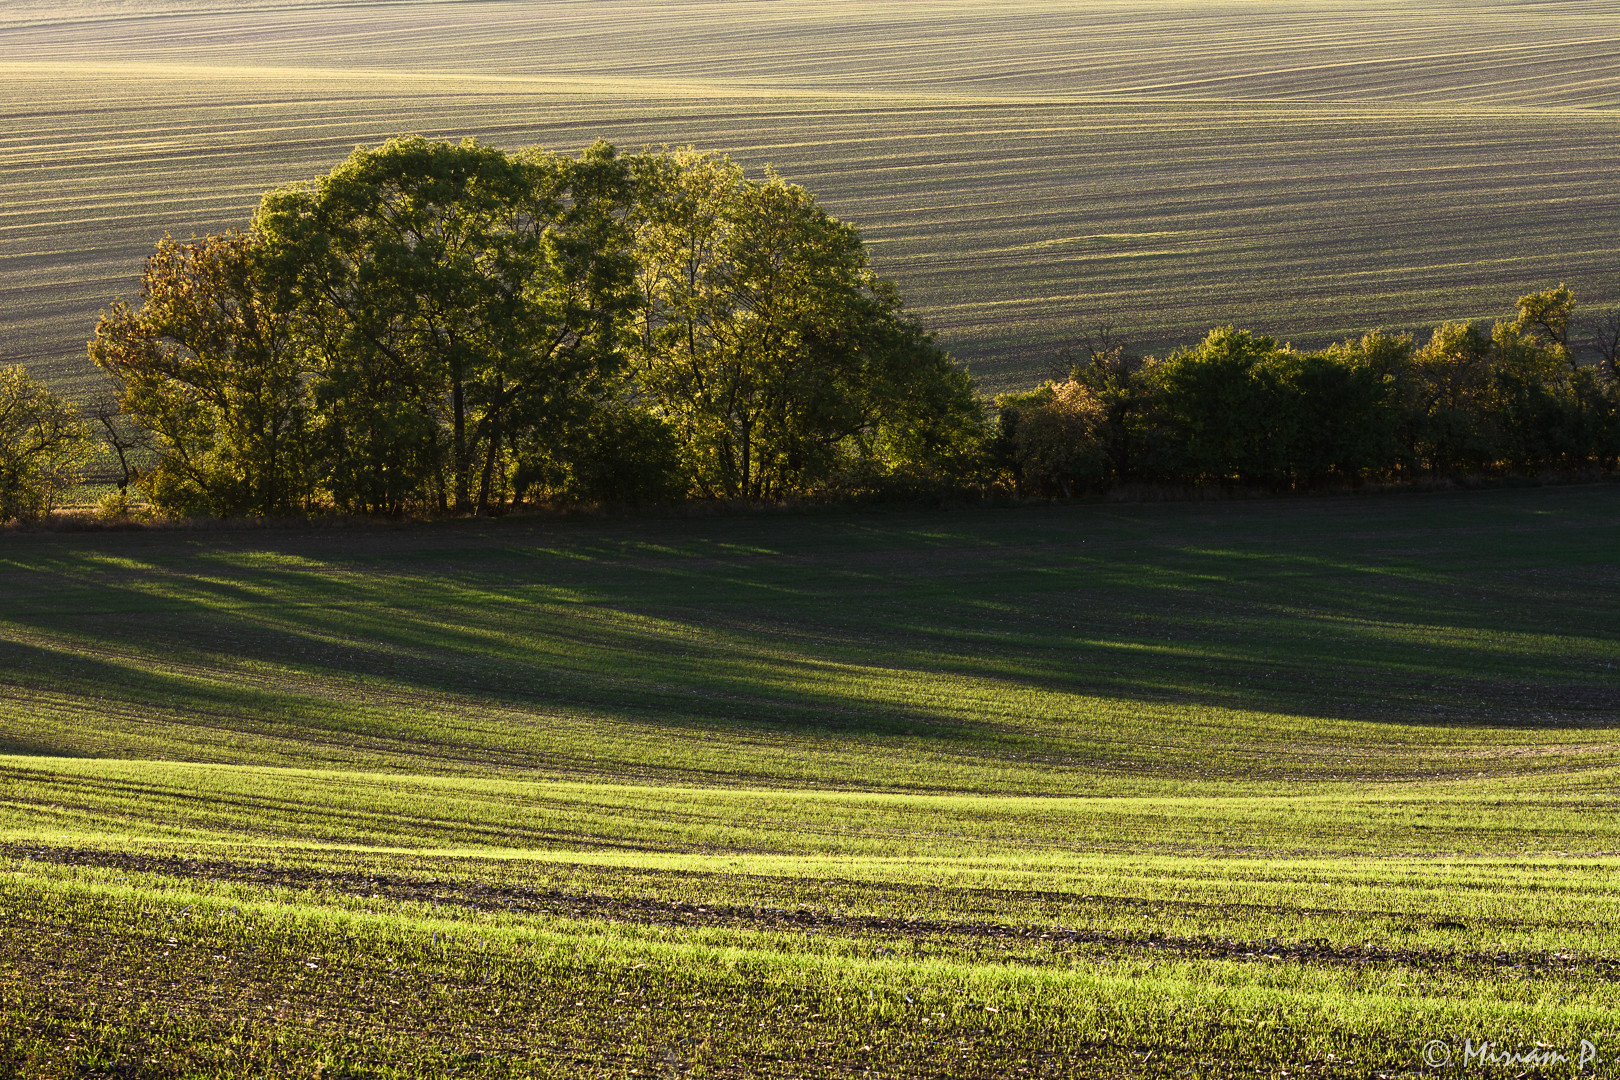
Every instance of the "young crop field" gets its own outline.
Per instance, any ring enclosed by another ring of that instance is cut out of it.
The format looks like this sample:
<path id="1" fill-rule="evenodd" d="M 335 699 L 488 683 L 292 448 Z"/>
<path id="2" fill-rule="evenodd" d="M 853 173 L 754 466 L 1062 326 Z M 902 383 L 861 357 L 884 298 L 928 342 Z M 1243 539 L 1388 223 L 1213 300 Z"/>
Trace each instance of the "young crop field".
<path id="1" fill-rule="evenodd" d="M 404 132 L 575 150 L 600 136 L 629 148 L 668 143 L 728 151 L 756 172 L 771 163 L 866 232 L 876 264 L 989 391 L 1024 385 L 1045 374 L 1059 340 L 1091 318 L 1111 319 L 1141 347 L 1164 350 L 1229 320 L 1310 346 L 1380 325 L 1406 329 L 1505 312 L 1519 294 L 1566 280 L 1589 305 L 1619 303 L 1620 186 L 1612 163 L 1620 125 L 1620 3 L 1412 4 L 1157 0 L 1151 3 L 740 2 L 300 4 L 28 1 L 0 9 L 0 364 L 19 363 L 82 399 L 100 387 L 82 347 L 103 304 L 134 290 L 142 258 L 165 231 L 181 237 L 244 223 L 264 190 L 328 171 L 354 147 Z"/>
<path id="2" fill-rule="evenodd" d="M 1176 504 L 730 513 L 0 534 L 0 1077 L 888 1077 L 1617 1075 L 1620 1058 L 1620 486 L 1580 486 Z M 243 225 L 265 190 L 327 172 L 355 147 L 405 132 L 518 147 L 694 145 L 779 171 L 864 231 L 874 264 L 989 392 L 1044 378 L 1063 337 L 1104 318 L 1142 349 L 1166 350 L 1226 321 L 1312 346 L 1367 330 L 1507 313 L 1518 295 L 1566 281 L 1587 306 L 1620 306 L 1620 2 L 928 0 L 419 0 L 10 0 L 0 17 L 0 355 L 84 403 L 107 389 L 83 348 L 105 303 L 132 294 L 154 241 Z"/>
<path id="3" fill-rule="evenodd" d="M 1620 489 L 1600 485 L 1418 495 L 926 512 L 902 510 L 198 530 L 6 535 L 0 560 L 0 1074 L 23 1076 L 1237 1076 L 1574 1075 L 1587 1042 L 1586 1074 L 1614 1074 L 1620 1003 Z"/>

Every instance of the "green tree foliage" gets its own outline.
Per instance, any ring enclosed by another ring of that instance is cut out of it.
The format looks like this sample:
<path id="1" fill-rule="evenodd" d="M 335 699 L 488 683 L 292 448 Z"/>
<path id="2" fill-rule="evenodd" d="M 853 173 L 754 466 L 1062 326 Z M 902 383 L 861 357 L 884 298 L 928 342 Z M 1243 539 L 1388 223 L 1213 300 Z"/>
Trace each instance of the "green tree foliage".
<path id="1" fill-rule="evenodd" d="M 749 181 L 731 160 L 687 151 L 649 155 L 636 163 L 640 203 L 636 232 L 637 302 L 633 339 L 636 390 L 678 433 L 699 491 L 709 496 L 756 499 L 809 491 L 843 476 L 873 478 L 951 469 L 982 430 L 982 416 L 967 379 L 903 312 L 895 289 L 872 272 L 856 229 L 825 214 L 805 190 L 769 173 L 763 182 Z"/>
<path id="2" fill-rule="evenodd" d="M 1449 322 L 1435 329 L 1428 343 L 1413 353 L 1409 383 L 1412 441 L 1409 448 L 1412 459 L 1435 473 L 1480 472 L 1494 457 L 1498 438 L 1489 409 L 1491 386 L 1491 338 L 1473 323 Z"/>
<path id="3" fill-rule="evenodd" d="M 122 410 L 151 431 L 158 461 L 137 480 L 155 506 L 175 512 L 226 515 L 291 513 L 307 508 L 312 488 L 307 357 L 264 286 L 259 236 L 246 231 L 181 244 L 165 237 L 145 265 L 139 308 L 118 302 L 100 319 L 89 355 L 120 385 Z"/>
<path id="4" fill-rule="evenodd" d="M 291 188 L 268 195 L 255 220 L 317 362 L 320 434 L 331 462 L 330 489 L 339 505 L 367 512 L 395 512 L 432 498 L 459 511 L 486 510 L 504 454 L 549 433 L 561 445 L 560 431 L 583 419 L 598 383 L 618 362 L 616 325 L 629 299 L 630 270 L 625 220 L 631 197 L 628 170 L 605 143 L 591 147 L 580 160 L 535 151 L 514 155 L 469 141 L 458 146 L 414 137 L 359 151 L 312 188 Z"/>
<path id="5" fill-rule="evenodd" d="M 1397 375 L 1409 362 L 1413 347 L 1410 336 L 1377 332 L 1364 335 L 1359 339 L 1336 344 L 1321 353 L 1289 353 L 1278 362 L 1300 417 L 1290 454 L 1290 474 L 1295 483 L 1308 485 L 1388 474 L 1399 461 L 1399 411 L 1395 408 Z"/>
<path id="6" fill-rule="evenodd" d="M 1028 393 L 999 395 L 996 401 L 999 415 L 998 446 L 1002 459 L 1011 465 L 1019 490 L 1035 494 L 1073 496 L 1076 489 L 1100 484 L 1108 474 L 1108 409 L 1093 389 L 1072 379 L 1047 383 Z"/>
<path id="7" fill-rule="evenodd" d="M 1484 473 L 1506 468 L 1523 472 L 1597 465 L 1613 457 L 1614 379 L 1604 370 L 1577 367 L 1567 343 L 1575 299 L 1563 286 L 1520 298 L 1517 318 L 1490 326 L 1450 322 L 1436 329 L 1428 344 L 1414 353 L 1409 371 L 1404 373 L 1407 455 L 1415 465 L 1435 474 Z"/>
<path id="8" fill-rule="evenodd" d="M 620 402 L 595 405 L 583 423 L 569 427 L 565 442 L 550 441 L 522 456 L 514 476 L 515 498 L 520 502 L 536 490 L 570 502 L 604 503 L 609 502 L 659 503 L 683 499 L 691 486 L 679 441 L 672 426 L 647 410 Z"/>
<path id="9" fill-rule="evenodd" d="M 1149 368 L 1153 418 L 1158 426 L 1157 464 L 1165 473 L 1191 483 L 1237 483 L 1273 487 L 1304 486 L 1378 470 L 1393 460 L 1394 442 L 1385 405 L 1391 382 L 1373 358 L 1388 347 L 1377 335 L 1318 353 L 1302 353 L 1233 327 L 1221 327 L 1194 348 L 1178 352 Z"/>
<path id="10" fill-rule="evenodd" d="M 1116 482 L 1136 477 L 1145 439 L 1151 441 L 1153 434 L 1145 429 L 1142 413 L 1149 403 L 1150 396 L 1143 381 L 1145 358 L 1129 352 L 1108 323 L 1097 323 L 1078 338 L 1066 342 L 1059 352 L 1059 366 L 1067 380 L 1084 386 L 1103 409 L 1102 427 L 1095 433 L 1105 448 L 1108 476 Z"/>
<path id="11" fill-rule="evenodd" d="M 825 214 L 807 192 L 772 175 L 752 182 L 730 160 L 687 152 L 624 157 L 602 142 L 577 157 L 408 138 L 357 151 L 324 178 L 267 194 L 250 231 L 179 244 L 166 239 L 148 264 L 139 307 L 118 304 L 102 319 L 90 352 L 121 383 L 123 412 L 150 428 L 159 461 L 139 481 L 159 508 L 179 513 L 268 514 L 323 505 L 374 515 L 433 509 L 480 514 L 532 499 L 642 500 L 704 495 L 751 499 L 956 482 L 980 464 L 984 421 L 970 381 L 902 310 L 895 288 L 871 272 L 857 231 Z"/>
<path id="12" fill-rule="evenodd" d="M 0 368 L 0 523 L 16 520 L 33 521 L 50 512 L 61 493 L 78 481 L 94 444 L 88 426 L 73 406 L 29 378 L 21 366 Z"/>
<path id="13" fill-rule="evenodd" d="M 1576 304 L 1573 293 L 1561 283 L 1558 287 L 1523 296 L 1518 301 L 1518 313 L 1510 327 L 1519 337 L 1534 339 L 1543 347 L 1560 349 L 1567 354 L 1572 319 Z"/>
<path id="14" fill-rule="evenodd" d="M 1155 419 L 1165 435 L 1159 469 L 1191 482 L 1259 482 L 1272 480 L 1283 464 L 1285 449 L 1297 426 L 1298 417 L 1283 407 L 1266 364 L 1278 351 L 1274 340 L 1228 326 L 1215 329 L 1196 348 L 1179 350 L 1150 369 Z"/>
<path id="15" fill-rule="evenodd" d="M 1611 467 L 1620 455 L 1620 383 L 1607 365 L 1578 366 L 1568 345 L 1575 305 L 1571 291 L 1561 286 L 1520 298 L 1516 317 L 1491 325 L 1455 322 L 1440 325 L 1421 348 L 1409 336 L 1377 332 L 1315 352 L 1299 351 L 1234 327 L 1216 328 L 1203 342 L 1162 359 L 1131 360 L 1107 335 L 1085 337 L 1062 357 L 1073 381 L 1090 389 L 1102 411 L 1101 424 L 1058 437 L 1086 461 L 1099 440 L 1106 448 L 1111 480 L 1295 488 L 1387 477 L 1448 476 Z M 1045 492 L 1055 487 L 1052 450 L 1033 457 L 1036 438 L 1025 419 L 1050 406 L 1055 383 L 1033 393 L 1002 396 L 1001 459 L 1019 484 Z"/>
<path id="16" fill-rule="evenodd" d="M 1382 478 L 1611 467 L 1620 456 L 1620 393 L 1607 323 L 1592 332 L 1603 364 L 1580 367 L 1570 347 L 1576 300 L 1565 285 L 1521 297 L 1512 320 L 1440 325 L 1425 344 L 1381 332 L 1308 353 L 1228 325 L 1160 360 L 1130 355 L 1105 326 L 1067 347 L 1061 376 L 1028 393 L 1001 396 L 994 442 L 970 380 L 903 309 L 896 288 L 872 271 L 859 233 L 774 172 L 754 181 L 728 158 L 686 150 L 624 156 L 600 142 L 576 157 L 409 137 L 358 151 L 324 178 L 267 194 L 250 230 L 180 244 L 165 237 L 145 268 L 139 306 L 116 303 L 99 322 L 90 353 L 120 386 L 119 413 L 98 412 L 131 479 L 134 447 L 156 456 L 135 478 L 158 508 L 178 513 L 281 514 L 324 506 L 377 515 L 432 509 L 477 514 L 537 500 L 659 501 L 696 495 L 730 500 L 923 491 L 1009 477 L 1019 490 L 1053 496 L 1133 481 L 1295 488 Z M 37 513 L 38 498 L 14 496 L 7 514 Z M 117 417 L 135 419 L 147 434 L 125 432 Z"/>
<path id="17" fill-rule="evenodd" d="M 884 283 L 889 298 L 883 302 L 867 358 L 861 396 L 866 415 L 865 425 L 851 438 L 848 477 L 861 479 L 860 486 L 906 492 L 943 487 L 956 487 L 974 481 L 981 473 L 991 433 L 986 409 L 969 378 L 915 321 L 899 313 L 899 300 L 892 287 Z"/>

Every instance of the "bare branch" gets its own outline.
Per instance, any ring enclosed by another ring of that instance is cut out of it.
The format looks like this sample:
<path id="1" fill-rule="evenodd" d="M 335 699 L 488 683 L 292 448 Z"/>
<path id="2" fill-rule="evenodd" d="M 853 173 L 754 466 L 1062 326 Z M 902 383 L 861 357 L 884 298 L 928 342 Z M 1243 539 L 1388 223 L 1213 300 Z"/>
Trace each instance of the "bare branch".
<path id="1" fill-rule="evenodd" d="M 149 448 L 149 434 L 136 426 L 123 411 L 118 401 L 110 395 L 104 395 L 93 400 L 85 409 L 85 416 L 98 427 L 104 441 L 113 449 L 120 463 L 121 477 L 118 486 L 119 492 L 127 492 L 128 486 L 139 476 L 139 469 L 131 460 L 131 452 Z"/>
<path id="2" fill-rule="evenodd" d="M 1608 376 L 1613 379 L 1620 379 L 1620 308 L 1589 314 L 1579 321 L 1582 350 L 1592 356 Z"/>

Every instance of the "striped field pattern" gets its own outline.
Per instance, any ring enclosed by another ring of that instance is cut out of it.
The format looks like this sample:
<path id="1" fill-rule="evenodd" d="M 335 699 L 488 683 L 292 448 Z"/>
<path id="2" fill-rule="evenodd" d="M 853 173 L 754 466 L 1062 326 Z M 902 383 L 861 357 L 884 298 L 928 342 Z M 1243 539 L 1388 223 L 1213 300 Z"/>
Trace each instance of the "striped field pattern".
<path id="1" fill-rule="evenodd" d="M 1312 344 L 1376 325 L 1415 328 L 1445 317 L 1496 315 L 1520 293 L 1565 279 L 1586 302 L 1620 302 L 1620 2 L 1479 4 L 1159 3 L 591 3 L 209 4 L 143 3 L 6 4 L 0 23 L 0 363 L 21 362 L 59 386 L 87 395 L 97 385 L 82 348 L 102 304 L 133 291 L 143 255 L 164 231 L 183 236 L 244 222 L 263 190 L 325 172 L 353 147 L 405 132 L 574 149 L 600 136 L 630 148 L 669 142 L 726 150 L 756 170 L 770 163 L 864 229 L 877 264 L 989 390 L 1022 384 L 1044 372 L 1058 340 L 1087 318 L 1110 317 L 1146 347 L 1165 348 L 1228 320 Z"/>

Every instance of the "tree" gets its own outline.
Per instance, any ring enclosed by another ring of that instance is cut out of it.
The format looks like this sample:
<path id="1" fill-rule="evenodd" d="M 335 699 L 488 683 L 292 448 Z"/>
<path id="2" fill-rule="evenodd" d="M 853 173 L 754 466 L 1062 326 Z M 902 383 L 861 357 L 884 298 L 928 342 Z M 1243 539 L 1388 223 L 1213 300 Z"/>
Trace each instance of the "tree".
<path id="1" fill-rule="evenodd" d="M 368 513 L 396 513 L 425 498 L 435 479 L 444 502 L 441 467 L 447 455 L 456 509 L 470 506 L 471 449 L 467 437 L 466 382 L 506 327 L 520 283 L 492 274 L 515 266 L 500 227 L 520 196 L 518 178 L 506 153 L 470 143 L 454 146 L 415 137 L 359 151 L 313 186 L 272 191 L 262 202 L 254 223 L 264 233 L 286 307 L 297 310 L 317 370 L 317 420 L 329 487 L 340 506 Z M 444 420 L 453 429 L 448 449 L 442 443 Z"/>
<path id="2" fill-rule="evenodd" d="M 1522 338 L 1531 339 L 1546 347 L 1555 347 L 1568 354 L 1571 322 L 1576 303 L 1573 293 L 1561 283 L 1558 287 L 1519 297 L 1517 318 L 1511 323 L 1511 329 Z"/>
<path id="3" fill-rule="evenodd" d="M 1302 352 L 1244 331 L 1224 326 L 1211 332 L 1201 344 L 1146 367 L 1144 415 L 1156 424 L 1158 467 L 1164 475 L 1194 482 L 1236 481 L 1275 487 L 1312 487 L 1333 479 L 1352 480 L 1395 464 L 1395 417 L 1389 406 L 1395 382 L 1387 369 L 1410 352 L 1410 342 L 1377 333 L 1318 352 Z"/>
<path id="4" fill-rule="evenodd" d="M 1099 434 L 1106 448 L 1109 470 L 1117 481 L 1129 480 L 1136 471 L 1142 413 L 1148 406 L 1149 393 L 1141 378 L 1147 359 L 1131 351 L 1129 344 L 1110 321 L 1097 320 L 1083 326 L 1078 334 L 1061 342 L 1057 355 L 1059 373 L 1057 381 L 1070 380 L 1085 386 L 1104 409 L 1103 428 Z"/>
<path id="5" fill-rule="evenodd" d="M 1412 415 L 1413 448 L 1416 457 L 1429 471 L 1440 474 L 1486 469 L 1498 456 L 1500 440 L 1489 406 L 1492 387 L 1492 341 L 1478 324 L 1450 321 L 1436 328 L 1427 343 L 1412 354 L 1407 402 Z"/>
<path id="6" fill-rule="evenodd" d="M 86 416 L 100 428 L 101 439 L 114 453 L 120 464 L 120 478 L 117 486 L 120 496 L 126 495 L 130 484 L 139 476 L 140 470 L 133 458 L 134 452 L 146 449 L 148 445 L 147 433 L 133 423 L 115 397 L 99 396 L 86 408 Z"/>
<path id="7" fill-rule="evenodd" d="M 89 428 L 71 404 L 30 379 L 20 365 L 0 369 L 0 523 L 16 520 L 33 521 L 50 512 L 61 493 L 81 480 L 81 472 L 93 446 Z"/>
<path id="8" fill-rule="evenodd" d="M 1413 354 L 1401 394 L 1415 455 L 1434 473 L 1485 472 L 1513 469 L 1525 471 L 1590 460 L 1604 427 L 1602 408 L 1578 374 L 1566 344 L 1574 296 L 1563 287 L 1521 298 L 1517 318 L 1492 325 L 1453 322 L 1438 327 L 1427 344 Z"/>
<path id="9" fill-rule="evenodd" d="M 1620 381 L 1620 309 L 1614 309 L 1586 317 L 1582 326 L 1584 347 L 1594 358 L 1600 370 L 1607 379 Z"/>
<path id="10" fill-rule="evenodd" d="M 1521 472 L 1541 469 L 1587 457 L 1587 435 L 1571 380 L 1576 371 L 1566 346 L 1538 324 L 1526 323 L 1522 300 L 1520 318 L 1512 322 L 1499 322 L 1493 327 L 1491 342 L 1491 391 L 1486 400 L 1490 428 L 1496 436 L 1498 459 Z M 1567 316 L 1552 321 L 1555 329 L 1567 330 Z"/>
<path id="11" fill-rule="evenodd" d="M 533 149 L 518 156 L 528 173 L 530 200 L 518 220 L 527 233 L 532 267 L 524 283 L 523 347 L 500 350 L 492 378 L 479 383 L 483 413 L 478 435 L 486 447 L 478 509 L 485 509 L 492 472 L 503 437 L 518 461 L 529 462 L 536 452 L 569 470 L 573 492 L 597 500 L 654 500 L 684 495 L 686 486 L 665 424 L 625 399 L 623 336 L 634 301 L 630 222 L 635 195 L 628 164 L 610 145 L 598 141 L 577 160 Z"/>
<path id="12" fill-rule="evenodd" d="M 1260 370 L 1270 386 L 1274 418 L 1282 416 L 1288 419 L 1285 441 L 1278 447 L 1280 469 L 1294 485 L 1315 486 L 1331 479 L 1350 480 L 1393 466 L 1396 454 L 1394 413 L 1389 407 L 1393 381 L 1372 362 L 1384 342 L 1379 335 L 1367 335 L 1359 342 L 1342 344 L 1314 354 L 1281 349 L 1260 363 Z"/>
<path id="13" fill-rule="evenodd" d="M 1412 358 L 1416 347 L 1412 335 L 1378 329 L 1330 346 L 1325 352 L 1345 373 L 1324 398 L 1319 398 L 1305 433 L 1305 444 L 1335 448 L 1324 458 L 1332 458 L 1331 470 L 1346 478 L 1413 470 L 1417 465 L 1415 417 L 1406 400 L 1417 392 L 1412 379 Z"/>
<path id="14" fill-rule="evenodd" d="M 1228 326 L 1215 329 L 1196 347 L 1176 352 L 1150 369 L 1158 416 L 1174 449 L 1174 459 L 1166 463 L 1178 477 L 1196 482 L 1238 480 L 1245 483 L 1275 483 L 1286 471 L 1286 445 L 1292 440 L 1299 421 L 1292 413 L 1281 409 L 1273 379 L 1265 377 L 1261 365 L 1278 351 L 1274 340 Z"/>
<path id="15" fill-rule="evenodd" d="M 637 303 L 633 337 L 635 390 L 674 427 L 684 445 L 698 490 L 715 497 L 759 499 L 812 490 L 838 478 L 955 468 L 947 459 L 983 424 L 969 381 L 903 312 L 895 289 L 871 271 L 857 230 L 827 215 L 807 192 L 770 172 L 762 182 L 748 181 L 736 164 L 723 157 L 665 150 L 636 161 L 639 207 L 636 223 Z"/>
<path id="16" fill-rule="evenodd" d="M 181 244 L 165 236 L 145 264 L 139 308 L 117 301 L 101 318 L 89 347 L 91 359 L 119 383 L 121 409 L 150 432 L 157 462 L 136 480 L 156 507 L 172 512 L 232 515 L 300 512 L 308 507 L 314 485 L 310 462 L 308 368 L 291 320 L 277 306 L 264 274 L 260 234 L 234 231 Z"/>
<path id="17" fill-rule="evenodd" d="M 651 499 L 693 493 L 757 499 L 822 489 L 885 490 L 950 483 L 978 466 L 985 417 L 968 378 L 902 308 L 896 289 L 869 269 L 859 235 L 774 174 L 752 183 L 727 159 L 669 152 L 624 158 L 602 142 L 577 157 L 410 138 L 358 150 L 324 178 L 267 194 L 249 231 L 178 244 L 166 238 L 148 264 L 139 305 L 115 304 L 99 324 L 91 355 L 120 382 L 119 412 L 100 415 L 130 480 L 134 473 L 118 414 L 146 425 L 158 461 L 137 479 L 157 506 L 178 513 L 275 513 L 322 504 L 361 513 L 394 514 L 432 507 L 482 515 L 520 498 Z"/>
<path id="18" fill-rule="evenodd" d="M 591 147 L 578 161 L 536 150 L 515 155 L 469 140 L 457 145 L 412 136 L 356 152 L 312 187 L 285 189 L 266 196 L 255 222 L 266 235 L 290 306 L 297 310 L 318 363 L 317 405 L 333 495 L 340 504 L 368 512 L 393 512 L 432 500 L 461 512 L 484 512 L 503 457 L 537 427 L 582 422 L 593 384 L 618 363 L 617 319 L 629 303 L 628 170 L 606 143 Z"/>
<path id="19" fill-rule="evenodd" d="M 1098 483 L 1105 477 L 1108 465 L 1106 439 L 1107 409 L 1090 388 L 1074 380 L 1047 383 L 1029 393 L 998 396 L 1003 453 L 1010 459 L 1020 488 L 1039 494 L 1061 494 L 1071 498 L 1076 488 Z"/>
<path id="20" fill-rule="evenodd" d="M 867 424 L 851 438 L 847 469 L 834 483 L 852 493 L 864 491 L 910 495 L 954 489 L 977 482 L 986 472 L 991 434 L 985 409 L 971 379 L 915 320 L 902 314 L 897 292 L 890 283 L 877 278 L 877 288 L 886 297 L 883 309 L 868 329 L 873 335 L 861 381 Z"/>
<path id="21" fill-rule="evenodd" d="M 567 501 L 633 503 L 674 501 L 686 497 L 691 483 L 684 469 L 679 441 L 668 424 L 647 410 L 620 402 L 599 404 L 583 423 L 569 425 L 565 441 L 547 438 L 537 445 L 520 445 L 513 479 L 515 499 L 521 501 L 533 493 Z"/>
<path id="22" fill-rule="evenodd" d="M 1093 319 L 1081 324 L 1076 333 L 1060 341 L 1055 357 L 1054 383 L 1075 377 L 1080 373 L 1125 363 L 1140 366 L 1141 359 L 1130 352 L 1128 341 L 1115 323 L 1108 317 Z"/>

